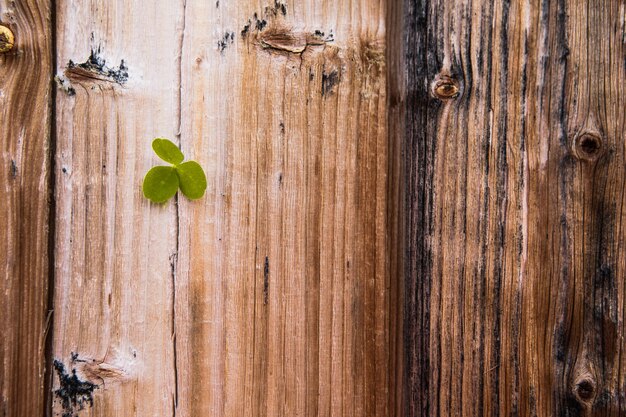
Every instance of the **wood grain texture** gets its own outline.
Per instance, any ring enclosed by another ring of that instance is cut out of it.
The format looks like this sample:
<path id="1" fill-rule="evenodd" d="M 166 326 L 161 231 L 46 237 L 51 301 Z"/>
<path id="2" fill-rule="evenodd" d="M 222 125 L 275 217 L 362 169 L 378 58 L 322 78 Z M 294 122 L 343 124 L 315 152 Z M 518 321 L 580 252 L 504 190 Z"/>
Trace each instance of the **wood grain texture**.
<path id="1" fill-rule="evenodd" d="M 76 412 L 82 407 L 70 401 L 75 398 L 85 409 L 80 415 L 108 416 L 164 416 L 173 414 L 175 388 L 172 295 L 172 273 L 176 250 L 176 204 L 154 205 L 142 196 L 141 186 L 143 177 L 150 167 L 161 163 L 151 150 L 151 139 L 160 136 L 175 138 L 179 123 L 178 91 L 179 22 L 182 9 L 171 2 L 94 1 L 85 2 L 57 1 L 57 104 L 55 284 L 53 358 L 61 362 L 71 379 L 71 369 L 76 369 L 78 379 L 99 385 L 93 392 L 93 408 L 88 400 L 91 394 L 70 396 L 69 404 L 64 402 L 64 391 L 73 386 L 56 372 L 53 382 L 54 415 Z"/>
<path id="2" fill-rule="evenodd" d="M 57 2 L 58 43 L 56 271 L 53 355 L 65 369 L 53 378 L 56 415 L 81 408 L 62 403 L 72 368 L 88 390 L 81 415 L 108 416 L 392 416 L 395 412 L 397 334 L 397 282 L 390 279 L 399 266 L 390 249 L 398 237 L 395 204 L 398 188 L 389 185 L 399 174 L 397 142 L 388 141 L 385 2 L 252 2 L 94 2 Z M 208 191 L 202 200 L 191 202 L 181 197 L 163 206 L 152 205 L 140 195 L 141 178 L 154 162 L 149 142 L 158 135 L 174 139 L 189 158 L 199 161 L 208 174 Z"/>
<path id="3" fill-rule="evenodd" d="M 43 415 L 44 405 L 45 344 L 48 314 L 48 231 L 50 188 L 50 144 L 52 51 L 50 1 L 0 1 L 0 23 L 10 28 L 15 35 L 16 45 L 12 51 L 0 56 L 0 178 L 2 193 L 0 204 L 0 334 L 0 416 L 27 417 Z"/>
<path id="4" fill-rule="evenodd" d="M 387 110 L 384 2 L 306 1 L 280 3 L 249 1 L 209 3 L 186 2 L 182 58 L 182 146 L 208 168 L 209 185 L 206 199 L 199 203 L 180 200 L 179 254 L 176 277 L 176 343 L 178 398 L 177 415 L 324 416 L 385 416 L 393 414 L 388 403 L 392 346 L 389 333 L 390 285 L 389 235 Z"/>
<path id="5" fill-rule="evenodd" d="M 407 260 L 405 340 L 406 386 L 404 407 L 406 416 L 547 416 L 617 416 L 626 414 L 626 348 L 624 323 L 626 294 L 625 203 L 626 105 L 622 80 L 626 78 L 625 2 L 541 1 L 498 2 L 473 0 L 460 2 L 406 1 L 407 131 Z M 431 92 L 432 84 L 448 77 L 457 85 Z M 456 89 L 460 93 L 455 97 L 445 94 Z"/>

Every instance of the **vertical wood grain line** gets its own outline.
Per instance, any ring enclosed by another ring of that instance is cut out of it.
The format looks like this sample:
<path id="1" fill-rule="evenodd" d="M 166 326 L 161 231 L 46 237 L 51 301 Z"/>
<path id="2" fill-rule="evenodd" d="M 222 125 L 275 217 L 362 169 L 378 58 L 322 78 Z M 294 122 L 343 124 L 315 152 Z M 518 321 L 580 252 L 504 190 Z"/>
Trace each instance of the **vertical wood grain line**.
<path id="1" fill-rule="evenodd" d="M 45 362 L 43 395 L 44 400 L 43 417 L 52 417 L 52 396 L 53 374 L 53 340 L 54 316 L 55 266 L 56 205 L 56 177 L 54 173 L 56 169 L 56 149 L 57 145 L 56 130 L 56 97 L 57 91 L 54 84 L 55 68 L 57 68 L 57 28 L 56 0 L 50 0 L 50 35 L 51 48 L 50 87 L 51 91 L 49 104 L 51 113 L 49 139 L 50 143 L 49 154 L 49 163 L 51 175 L 49 177 L 49 198 L 48 258 L 48 292 L 47 296 L 48 318 L 46 325 L 44 358 Z"/>

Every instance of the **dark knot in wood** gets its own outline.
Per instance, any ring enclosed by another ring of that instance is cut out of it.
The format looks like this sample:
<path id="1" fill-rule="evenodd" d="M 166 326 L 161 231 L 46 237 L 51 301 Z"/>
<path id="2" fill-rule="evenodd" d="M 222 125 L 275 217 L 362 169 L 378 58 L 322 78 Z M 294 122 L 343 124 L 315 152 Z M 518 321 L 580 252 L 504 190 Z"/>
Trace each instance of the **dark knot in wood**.
<path id="1" fill-rule="evenodd" d="M 577 136 L 574 142 L 574 152 L 577 157 L 582 160 L 593 161 L 597 160 L 603 152 L 603 142 L 601 137 L 597 133 L 583 132 Z"/>
<path id="2" fill-rule="evenodd" d="M 460 89 L 458 81 L 448 76 L 440 75 L 433 82 L 431 88 L 432 93 L 434 97 L 443 100 L 447 100 L 452 99 L 458 96 L 460 92 Z"/>
<path id="3" fill-rule="evenodd" d="M 583 379 L 576 383 L 574 390 L 574 394 L 579 401 L 580 402 L 585 404 L 589 403 L 594 399 L 596 391 L 596 385 L 593 380 L 589 379 Z"/>

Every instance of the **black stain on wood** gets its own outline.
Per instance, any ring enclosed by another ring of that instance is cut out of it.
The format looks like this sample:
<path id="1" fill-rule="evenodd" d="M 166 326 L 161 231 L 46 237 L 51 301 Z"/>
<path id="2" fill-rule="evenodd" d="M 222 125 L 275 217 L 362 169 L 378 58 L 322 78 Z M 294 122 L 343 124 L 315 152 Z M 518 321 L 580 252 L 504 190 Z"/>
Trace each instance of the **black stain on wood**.
<path id="1" fill-rule="evenodd" d="M 68 96 L 74 96 L 76 95 L 76 91 L 69 81 L 65 77 L 59 76 L 55 76 L 55 81 L 60 89 L 64 91 Z"/>
<path id="2" fill-rule="evenodd" d="M 286 16 L 287 12 L 286 4 L 283 3 L 278 1 L 279 0 L 275 0 L 274 6 L 274 10 L 281 13 L 284 16 Z"/>
<path id="3" fill-rule="evenodd" d="M 248 21 L 244 26 L 241 32 L 241 36 L 245 38 L 248 34 L 250 30 L 252 24 L 251 20 L 248 20 Z"/>
<path id="4" fill-rule="evenodd" d="M 535 417 L 537 417 L 537 406 L 536 391 L 535 387 L 531 385 L 529 388 L 529 406 L 530 416 Z"/>
<path id="5" fill-rule="evenodd" d="M 122 59 L 118 67 L 108 67 L 105 60 L 101 54 L 101 46 L 96 49 L 92 49 L 89 58 L 85 62 L 77 64 L 71 60 L 69 61 L 65 72 L 68 77 L 73 78 L 91 79 L 122 84 L 126 82 L 129 76 L 128 69 L 124 60 Z"/>
<path id="6" fill-rule="evenodd" d="M 569 337 L 568 332 L 566 332 L 565 328 L 563 323 L 558 323 L 554 330 L 554 339 L 553 346 L 554 356 L 557 361 L 561 363 L 565 362 L 567 355 L 567 349 Z"/>
<path id="7" fill-rule="evenodd" d="M 54 391 L 55 396 L 61 401 L 63 412 L 62 417 L 78 417 L 78 411 L 82 410 L 87 406 L 93 406 L 93 391 L 99 386 L 89 381 L 84 381 L 78 378 L 76 374 L 76 369 L 72 369 L 71 373 L 66 372 L 66 368 L 62 362 L 55 359 L 53 365 L 57 373 L 59 380 L 59 388 Z M 72 360 L 76 361 L 79 356 L 72 354 Z"/>
<path id="8" fill-rule="evenodd" d="M 220 40 L 218 40 L 217 45 L 219 52 L 223 54 L 224 50 L 230 45 L 234 43 L 235 36 L 234 32 L 232 32 L 226 31 Z"/>
<path id="9" fill-rule="evenodd" d="M 17 177 L 18 173 L 18 168 L 16 163 L 15 160 L 11 159 L 10 164 L 10 173 L 11 179 L 15 179 Z"/>
<path id="10" fill-rule="evenodd" d="M 263 294 L 263 305 L 267 305 L 268 301 L 269 291 L 269 282 L 270 270 L 269 257 L 267 256 L 265 257 L 264 268 L 264 273 Z"/>
<path id="11" fill-rule="evenodd" d="M 287 5 L 277 0 L 275 0 L 273 6 L 266 6 L 264 10 L 264 17 L 261 17 L 256 11 L 243 27 L 241 31 L 241 36 L 245 38 L 251 31 L 253 29 L 261 33 L 268 25 L 270 20 L 275 19 L 281 16 L 283 17 L 287 15 Z"/>
<path id="12" fill-rule="evenodd" d="M 329 72 L 324 71 L 322 75 L 322 82 L 321 91 L 322 97 L 333 93 L 333 90 L 336 85 L 339 84 L 340 80 L 339 72 L 337 70 L 333 70 Z"/>
<path id="13" fill-rule="evenodd" d="M 494 173 L 496 175 L 495 206 L 499 208 L 496 213 L 497 223 L 495 238 L 492 244 L 492 250 L 495 255 L 492 275 L 493 279 L 493 302 L 492 307 L 493 323 L 491 333 L 493 338 L 490 362 L 495 366 L 501 366 L 502 356 L 501 324 L 502 318 L 502 291 L 505 275 L 504 268 L 505 246 L 507 238 L 506 233 L 506 225 L 508 221 L 508 213 L 506 207 L 509 191 L 508 182 L 509 174 L 507 153 L 509 134 L 508 118 L 501 112 L 496 122 L 497 143 L 496 148 L 496 169 Z M 497 86 L 497 96 L 500 103 L 507 103 L 509 98 L 509 33 L 501 30 L 499 40 L 500 59 L 499 64 L 501 70 Z M 494 372 L 490 374 L 491 396 L 491 403 L 493 407 L 493 417 L 500 416 L 499 405 L 501 401 L 500 392 L 500 372 Z M 509 19 L 510 6 L 509 2 L 503 2 L 501 20 L 503 25 L 508 25 Z M 518 387 L 511 387 L 511 389 L 517 391 Z"/>
<path id="14" fill-rule="evenodd" d="M 312 36 L 321 40 L 325 43 L 334 41 L 334 37 L 333 30 L 330 30 L 328 36 L 326 36 L 325 32 L 318 29 L 312 33 Z"/>
<path id="15" fill-rule="evenodd" d="M 280 15 L 285 16 L 287 15 L 287 8 L 286 4 L 278 0 L 274 0 L 274 2 L 273 6 L 266 6 L 265 9 L 265 15 L 269 17 L 270 16 L 276 16 Z"/>
<path id="16" fill-rule="evenodd" d="M 256 20 L 255 23 L 255 27 L 257 31 L 263 31 L 266 26 L 267 26 L 267 21 L 264 19 L 260 19 L 262 20 Z M 256 14 L 255 15 L 256 17 Z"/>
<path id="17" fill-rule="evenodd" d="M 257 31 L 262 31 L 266 27 L 268 22 L 264 19 L 260 19 L 258 13 L 255 12 L 252 18 L 247 21 L 243 28 L 241 32 L 242 37 L 246 37 L 250 32 L 253 28 Z"/>
<path id="18" fill-rule="evenodd" d="M 428 39 L 435 39 L 439 23 L 433 20 L 439 15 L 430 11 L 431 4 L 428 0 L 405 1 L 405 37 L 403 41 L 406 64 L 406 78 L 407 88 L 405 121 L 406 151 L 404 155 L 405 172 L 407 173 L 405 202 L 407 207 L 406 220 L 407 225 L 405 258 L 404 311 L 405 316 L 403 333 L 404 357 L 404 414 L 412 417 L 437 415 L 435 411 L 436 402 L 432 405 L 430 393 L 439 389 L 431 378 L 431 338 L 436 341 L 436 335 L 430 335 L 431 321 L 430 305 L 431 301 L 431 281 L 421 277 L 432 277 L 432 254 L 428 244 L 432 233 L 432 210 L 433 164 L 437 135 L 433 132 L 434 126 L 429 121 L 442 103 L 431 98 L 428 85 L 429 74 L 436 74 L 435 67 L 439 68 L 439 54 L 436 47 Z"/>
<path id="19" fill-rule="evenodd" d="M 568 74 L 568 62 L 569 49 L 567 35 L 567 6 L 563 0 L 558 1 L 556 32 L 557 30 L 557 49 L 561 58 L 558 63 L 558 69 L 559 73 L 565 76 L 560 77 L 560 92 L 557 97 L 559 101 L 557 106 L 559 123 L 561 130 L 559 138 L 562 145 L 566 145 L 567 138 L 568 114 L 568 107 L 566 104 L 567 96 L 567 78 L 565 74 Z"/>

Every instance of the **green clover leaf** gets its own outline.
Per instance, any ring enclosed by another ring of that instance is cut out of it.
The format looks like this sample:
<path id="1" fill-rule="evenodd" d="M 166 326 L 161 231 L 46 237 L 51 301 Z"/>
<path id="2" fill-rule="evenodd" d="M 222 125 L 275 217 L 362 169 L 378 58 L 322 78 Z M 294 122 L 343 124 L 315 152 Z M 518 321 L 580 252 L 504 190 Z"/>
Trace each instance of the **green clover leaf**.
<path id="1" fill-rule="evenodd" d="M 188 161 L 177 166 L 176 170 L 177 172 L 180 184 L 180 188 L 183 194 L 190 199 L 198 199 L 203 196 L 207 186 L 207 180 L 204 171 L 198 163 L 194 161 Z"/>
<path id="2" fill-rule="evenodd" d="M 173 165 L 180 164 L 184 159 L 184 155 L 176 145 L 167 139 L 161 138 L 156 138 L 152 143 L 152 147 L 157 156 L 163 160 Z"/>
<path id="3" fill-rule="evenodd" d="M 157 166 L 150 169 L 144 178 L 142 189 L 145 197 L 150 200 L 156 203 L 164 203 L 176 194 L 177 190 L 180 188 L 183 194 L 190 199 L 198 199 L 203 196 L 207 187 L 207 181 L 205 173 L 199 164 L 194 161 L 183 162 L 184 156 L 178 147 L 173 143 L 167 139 L 161 138 L 157 138 L 152 142 L 152 147 L 155 153 L 163 160 L 173 165 L 171 166 Z"/>
<path id="4" fill-rule="evenodd" d="M 179 187 L 179 178 L 174 167 L 162 166 L 157 166 L 150 169 L 144 178 L 143 187 L 143 192 L 145 197 L 156 203 L 161 203 L 165 202 L 175 195 Z"/>

